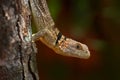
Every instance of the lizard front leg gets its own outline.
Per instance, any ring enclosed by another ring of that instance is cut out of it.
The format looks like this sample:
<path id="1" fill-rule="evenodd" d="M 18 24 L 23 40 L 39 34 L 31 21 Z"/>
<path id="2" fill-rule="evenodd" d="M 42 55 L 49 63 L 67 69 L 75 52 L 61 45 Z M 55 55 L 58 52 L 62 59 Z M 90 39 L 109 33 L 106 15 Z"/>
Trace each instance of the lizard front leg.
<path id="1" fill-rule="evenodd" d="M 32 34 L 32 42 L 36 41 L 36 40 L 45 35 L 46 31 L 47 30 L 43 29 L 41 30 L 36 33 Z"/>

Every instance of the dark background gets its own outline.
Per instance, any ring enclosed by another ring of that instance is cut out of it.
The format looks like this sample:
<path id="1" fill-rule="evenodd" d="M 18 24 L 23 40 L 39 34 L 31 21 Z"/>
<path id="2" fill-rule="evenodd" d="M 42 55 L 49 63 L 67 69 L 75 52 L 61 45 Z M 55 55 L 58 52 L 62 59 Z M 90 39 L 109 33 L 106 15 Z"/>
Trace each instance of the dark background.
<path id="1" fill-rule="evenodd" d="M 54 52 L 39 41 L 37 43 L 38 50 L 37 57 L 38 66 L 40 78 L 40 80 L 120 80 L 120 29 L 120 0 L 47 0 L 51 14 L 56 24 L 56 25 L 62 33 L 68 37 L 70 37 L 88 45 L 89 48 L 91 53 L 91 57 L 87 60 L 74 58 L 62 56 L 55 53 Z"/>

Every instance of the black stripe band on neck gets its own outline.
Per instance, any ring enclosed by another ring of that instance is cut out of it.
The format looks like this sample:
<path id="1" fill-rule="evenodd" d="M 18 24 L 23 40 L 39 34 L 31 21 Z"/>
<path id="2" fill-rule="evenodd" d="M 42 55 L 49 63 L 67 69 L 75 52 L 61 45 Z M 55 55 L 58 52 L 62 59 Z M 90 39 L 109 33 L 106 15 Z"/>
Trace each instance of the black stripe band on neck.
<path id="1" fill-rule="evenodd" d="M 62 33 L 60 31 L 57 36 L 56 43 L 55 44 L 57 45 L 59 40 L 61 39 L 62 35 Z"/>

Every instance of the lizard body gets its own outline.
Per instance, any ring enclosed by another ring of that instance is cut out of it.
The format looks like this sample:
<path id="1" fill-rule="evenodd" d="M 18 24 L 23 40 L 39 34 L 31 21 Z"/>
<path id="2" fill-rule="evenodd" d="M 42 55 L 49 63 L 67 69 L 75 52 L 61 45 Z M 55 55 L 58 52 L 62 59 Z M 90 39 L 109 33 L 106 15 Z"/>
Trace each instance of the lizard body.
<path id="1" fill-rule="evenodd" d="M 38 31 L 37 33 L 33 34 L 33 41 L 36 41 L 38 39 L 40 40 L 45 44 L 52 49 L 57 53 L 61 55 L 69 56 L 73 57 L 82 58 L 86 59 L 90 57 L 90 53 L 87 46 L 86 45 L 76 41 L 72 39 L 68 38 L 61 34 L 61 32 L 56 28 L 53 20 L 50 14 L 49 10 L 47 6 L 47 4 L 45 0 L 30 0 L 30 3 L 32 12 L 32 16 L 35 22 L 36 27 Z"/>

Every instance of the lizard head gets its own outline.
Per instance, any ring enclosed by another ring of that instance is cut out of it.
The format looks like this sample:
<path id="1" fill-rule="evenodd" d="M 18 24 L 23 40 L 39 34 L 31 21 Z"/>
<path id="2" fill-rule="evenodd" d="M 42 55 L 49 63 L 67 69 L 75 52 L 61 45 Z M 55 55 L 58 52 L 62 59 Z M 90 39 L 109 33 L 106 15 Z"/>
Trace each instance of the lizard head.
<path id="1" fill-rule="evenodd" d="M 65 38 L 67 39 L 63 41 L 60 45 L 60 47 L 59 47 L 64 54 L 63 55 L 74 57 L 80 58 L 87 59 L 90 57 L 90 53 L 87 46 L 86 45 L 76 41 L 69 38 Z"/>

